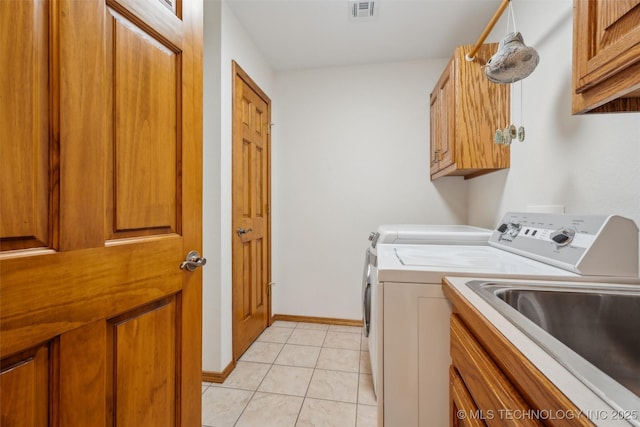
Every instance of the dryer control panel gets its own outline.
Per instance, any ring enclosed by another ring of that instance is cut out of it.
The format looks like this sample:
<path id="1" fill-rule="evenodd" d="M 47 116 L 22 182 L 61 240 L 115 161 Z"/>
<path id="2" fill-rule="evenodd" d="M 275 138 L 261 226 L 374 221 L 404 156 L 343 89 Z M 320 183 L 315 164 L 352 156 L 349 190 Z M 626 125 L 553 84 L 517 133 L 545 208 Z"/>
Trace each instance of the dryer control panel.
<path id="1" fill-rule="evenodd" d="M 638 228 L 633 220 L 616 215 L 591 215 L 528 213 L 509 212 L 500 221 L 493 232 L 489 242 L 492 246 L 584 275 L 592 275 L 638 277 Z"/>

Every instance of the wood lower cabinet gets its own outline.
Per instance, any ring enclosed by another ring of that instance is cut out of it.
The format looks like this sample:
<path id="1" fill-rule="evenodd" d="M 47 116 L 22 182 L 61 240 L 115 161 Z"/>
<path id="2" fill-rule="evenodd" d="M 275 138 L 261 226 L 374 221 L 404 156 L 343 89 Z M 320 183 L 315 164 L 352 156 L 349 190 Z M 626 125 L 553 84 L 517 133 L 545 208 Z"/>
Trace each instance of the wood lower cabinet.
<path id="1" fill-rule="evenodd" d="M 450 427 L 513 426 L 594 427 L 593 423 L 509 341 L 461 295 L 445 280 L 443 288 L 445 295 L 454 306 L 450 324 L 452 364 L 449 371 Z"/>
<path id="2" fill-rule="evenodd" d="M 497 49 L 497 44 L 482 45 L 473 62 L 466 61 L 465 56 L 473 46 L 459 46 L 435 86 L 430 96 L 430 175 L 432 180 L 445 176 L 463 176 L 469 178 L 510 167 L 510 151 L 508 146 L 494 144 L 495 130 L 504 128 L 509 124 L 510 98 L 510 86 L 489 82 L 484 73 L 483 67 Z"/>
<path id="3" fill-rule="evenodd" d="M 465 408 L 454 413 L 452 425 L 458 425 L 455 420 L 484 420 L 488 426 L 498 426 L 507 425 L 516 420 L 518 426 L 538 427 L 544 425 L 537 420 L 518 415 L 530 413 L 532 408 L 525 400 L 463 323 L 458 316 L 453 315 L 450 321 L 452 369 L 460 376 L 454 380 L 459 380 L 458 389 L 466 388 L 468 396 L 475 405 L 471 405 L 470 401 L 465 402 Z M 462 391 L 458 394 L 464 395 Z"/>
<path id="4" fill-rule="evenodd" d="M 572 108 L 573 114 L 640 111 L 640 0 L 574 0 L 573 71 L 573 85 Z"/>
<path id="5" fill-rule="evenodd" d="M 451 365 L 450 372 L 450 425 L 453 427 L 484 427 L 487 425 L 483 420 L 482 414 L 475 404 L 473 398 L 466 387 L 460 375 L 455 367 Z"/>

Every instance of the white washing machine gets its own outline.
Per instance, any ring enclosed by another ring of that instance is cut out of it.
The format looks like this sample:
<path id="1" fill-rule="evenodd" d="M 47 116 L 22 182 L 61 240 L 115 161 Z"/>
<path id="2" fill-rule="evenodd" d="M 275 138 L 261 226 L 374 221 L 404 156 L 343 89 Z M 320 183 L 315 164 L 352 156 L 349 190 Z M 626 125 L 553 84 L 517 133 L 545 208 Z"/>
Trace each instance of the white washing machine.
<path id="1" fill-rule="evenodd" d="M 407 244 L 416 245 L 487 245 L 493 230 L 466 225 L 432 225 L 410 224 L 389 224 L 379 226 L 376 232 L 372 232 L 369 237 L 371 243 L 366 252 L 364 267 L 362 292 L 363 298 L 363 322 L 364 334 L 368 339 L 369 350 L 372 372 L 378 368 L 377 351 L 370 351 L 377 348 L 377 327 L 378 323 L 376 307 L 378 299 L 377 289 L 373 284 L 377 283 L 377 255 L 378 247 L 385 245 L 402 245 Z M 377 377 L 373 376 L 374 391 L 377 391 Z"/>
<path id="2" fill-rule="evenodd" d="M 378 245 L 376 278 L 372 286 L 377 297 L 373 311 L 376 315 L 370 333 L 371 352 L 376 354 L 377 366 L 373 372 L 377 386 L 378 426 L 428 427 L 448 425 L 448 405 L 449 327 L 450 305 L 442 293 L 441 280 L 444 275 L 502 278 L 638 283 L 638 228 L 632 220 L 615 216 L 508 213 L 493 231 L 488 245 Z"/>

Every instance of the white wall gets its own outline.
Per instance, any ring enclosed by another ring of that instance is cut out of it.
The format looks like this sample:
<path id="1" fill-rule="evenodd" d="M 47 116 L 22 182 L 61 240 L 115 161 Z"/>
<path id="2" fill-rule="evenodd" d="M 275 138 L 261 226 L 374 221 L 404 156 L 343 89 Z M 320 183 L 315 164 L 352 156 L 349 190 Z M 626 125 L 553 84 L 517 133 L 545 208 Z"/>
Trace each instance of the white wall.
<path id="1" fill-rule="evenodd" d="M 232 92 L 232 60 L 236 61 L 269 96 L 273 85 L 273 72 L 224 1 L 216 0 L 206 0 L 204 4 L 205 33 L 204 78 L 203 223 L 203 250 L 208 262 L 203 271 L 203 371 L 221 372 L 232 359 L 231 254 L 231 180 Z"/>
<path id="2" fill-rule="evenodd" d="M 348 67 L 279 72 L 276 76 L 272 146 L 273 228 L 273 313 L 352 319 L 361 319 L 362 270 L 368 234 L 383 223 L 466 223 L 466 185 L 460 177 L 431 184 L 429 178 L 429 94 L 446 64 L 444 59 Z"/>
<path id="3" fill-rule="evenodd" d="M 506 210 L 527 210 L 530 205 L 565 205 L 566 212 L 595 213 L 616 213 L 632 218 L 640 225 L 640 113 L 571 116 L 572 22 L 572 2 L 568 0 L 537 1 L 515 3 L 516 21 L 526 43 L 536 48 L 540 56 L 540 65 L 523 83 L 524 122 L 527 134 L 525 143 L 515 142 L 511 149 L 511 169 L 473 179 L 469 183 L 469 219 L 472 224 L 493 227 Z M 512 118 L 517 127 L 520 123 L 520 92 L 517 84 L 512 87 Z"/>
<path id="4" fill-rule="evenodd" d="M 221 96 L 221 1 L 205 1 L 204 6 L 204 41 L 203 64 L 203 256 L 207 258 L 207 264 L 203 271 L 203 370 L 217 372 L 222 370 L 222 359 L 224 352 L 221 345 L 223 333 L 221 329 L 223 307 L 220 303 L 222 292 L 221 256 L 222 248 L 220 237 L 221 233 L 221 145 L 221 113 L 222 109 Z"/>
<path id="5" fill-rule="evenodd" d="M 231 361 L 231 59 L 235 59 L 273 100 L 272 191 L 274 313 L 359 319 L 363 258 L 369 232 L 382 223 L 412 222 L 425 223 L 465 223 L 493 227 L 505 210 L 525 210 L 531 205 L 562 204 L 568 212 L 616 212 L 640 221 L 640 121 L 638 114 L 574 116 L 570 114 L 572 5 L 570 0 L 531 0 L 516 3 L 516 20 L 526 42 L 538 49 L 542 60 L 537 70 L 524 81 L 525 142 L 512 145 L 511 169 L 464 181 L 456 176 L 430 183 L 428 176 L 429 115 L 428 96 L 447 60 L 442 59 L 352 67 L 279 72 L 271 70 L 223 1 L 205 0 L 204 223 L 204 254 L 208 260 L 204 273 L 204 323 L 203 370 L 219 372 Z M 513 88 L 513 123 L 520 125 L 518 85 Z M 501 23 L 494 32 L 502 35 Z"/>
<path id="6" fill-rule="evenodd" d="M 447 60 L 425 61 L 334 69 L 273 73 L 225 3 L 217 0 L 206 0 L 205 5 L 205 45 L 203 245 L 208 264 L 203 273 L 203 371 L 220 372 L 232 358 L 231 314 L 231 59 L 235 60 L 273 100 L 272 170 L 273 276 L 274 282 L 273 313 L 360 319 L 360 299 L 363 259 L 368 234 L 380 223 L 403 222 L 466 223 L 466 187 L 460 177 L 433 185 L 428 180 L 429 134 L 428 96 Z"/>

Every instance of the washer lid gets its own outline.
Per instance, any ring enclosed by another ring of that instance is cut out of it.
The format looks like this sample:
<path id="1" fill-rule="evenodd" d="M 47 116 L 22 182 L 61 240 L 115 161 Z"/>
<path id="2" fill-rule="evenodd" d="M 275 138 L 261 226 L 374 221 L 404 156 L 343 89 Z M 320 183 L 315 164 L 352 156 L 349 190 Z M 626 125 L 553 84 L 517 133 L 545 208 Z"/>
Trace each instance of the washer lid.
<path id="1" fill-rule="evenodd" d="M 377 244 L 464 244 L 468 245 L 487 244 L 492 231 L 487 229 L 466 225 L 436 225 L 414 224 L 388 224 L 379 226 L 377 232 L 380 234 L 377 240 Z"/>
<path id="2" fill-rule="evenodd" d="M 557 275 L 571 275 L 571 273 L 543 263 L 513 254 L 488 246 L 467 246 L 463 245 L 455 246 L 420 245 L 414 246 L 401 245 L 392 247 L 398 262 L 405 268 L 415 268 L 429 270 L 435 270 L 449 273 L 457 271 L 474 271 L 499 275 L 504 274 L 556 276 Z"/>

